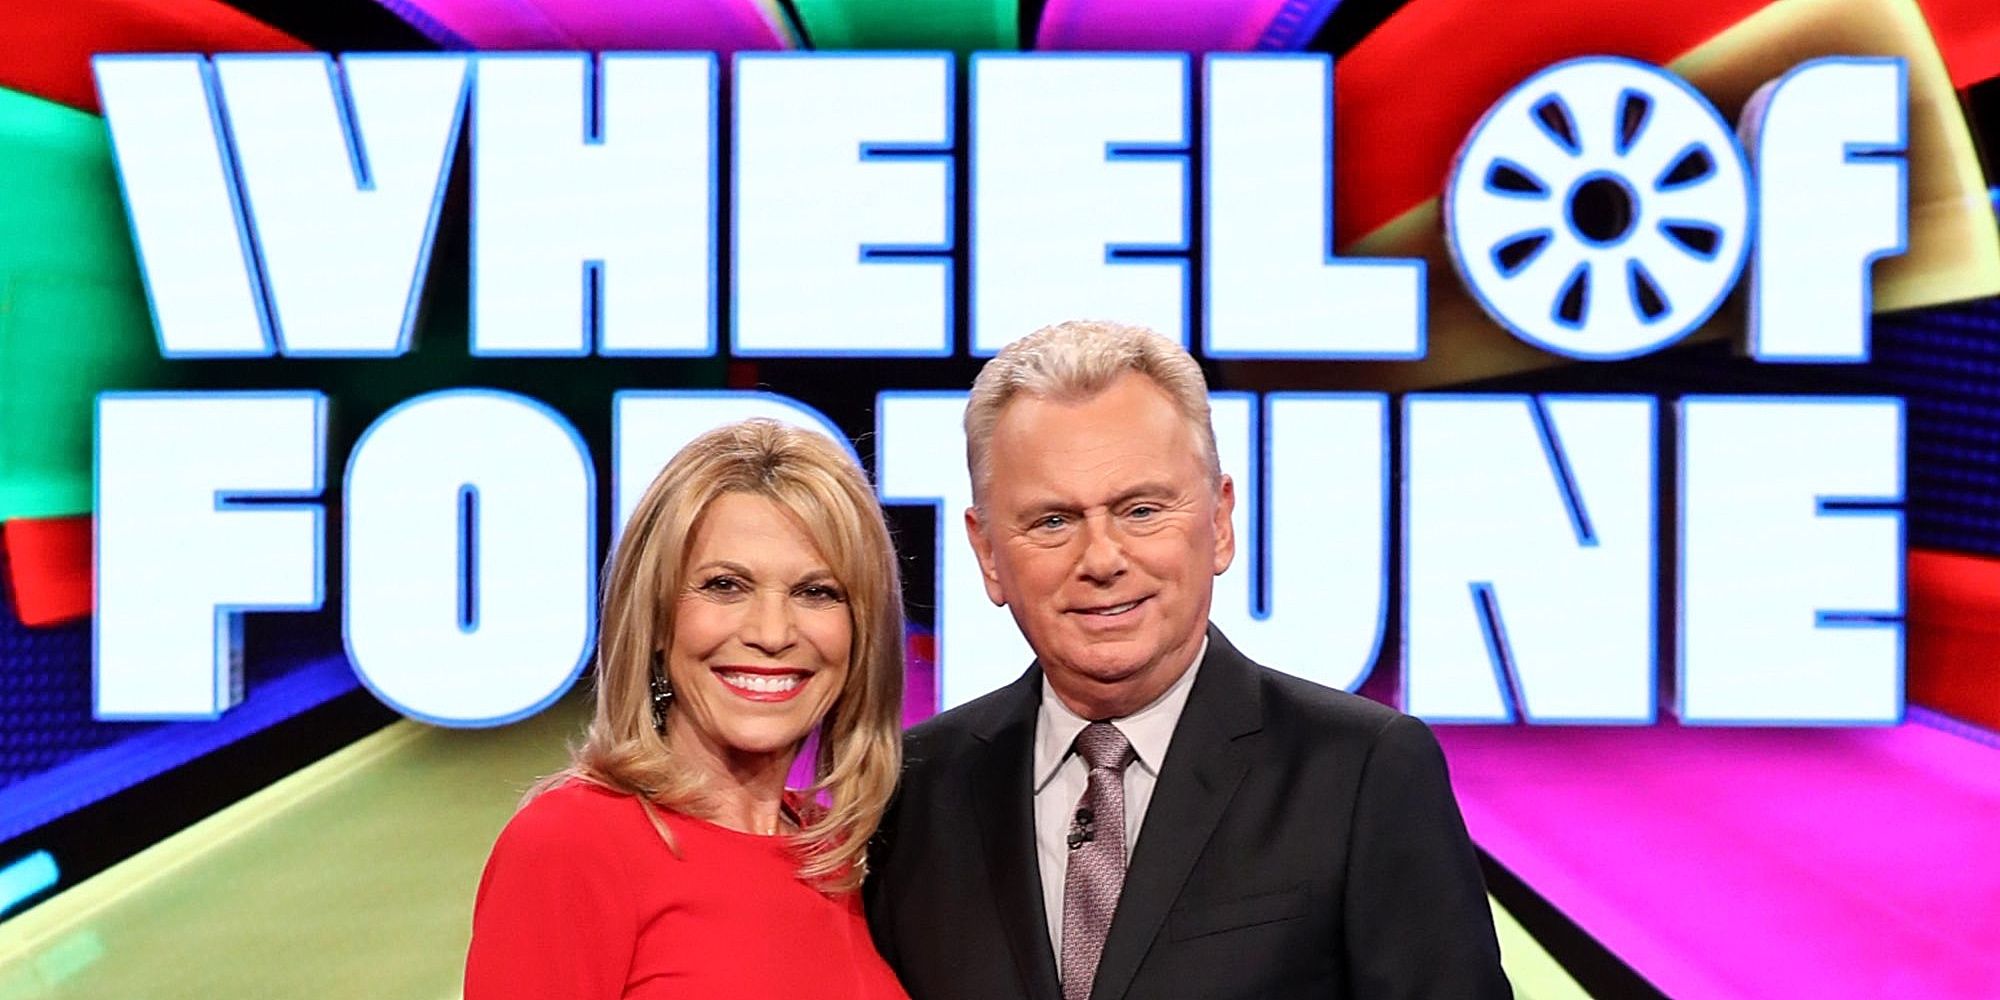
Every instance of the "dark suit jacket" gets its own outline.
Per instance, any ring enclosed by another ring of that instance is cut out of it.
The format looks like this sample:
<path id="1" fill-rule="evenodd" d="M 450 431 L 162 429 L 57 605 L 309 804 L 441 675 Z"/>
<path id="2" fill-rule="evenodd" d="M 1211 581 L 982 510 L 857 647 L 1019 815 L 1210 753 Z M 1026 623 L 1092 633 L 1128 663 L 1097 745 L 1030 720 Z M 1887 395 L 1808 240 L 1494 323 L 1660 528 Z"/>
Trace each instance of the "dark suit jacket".
<path id="1" fill-rule="evenodd" d="M 1094 983 L 1093 1000 L 1383 997 L 1508 998 L 1483 882 L 1434 738 L 1423 724 L 1374 702 L 1300 680 L 1250 662 L 1211 627 L 1210 644 L 1161 767 Z M 1036 665 L 1015 683 L 918 726 L 907 735 L 904 781 L 875 844 L 866 891 L 869 920 L 878 946 L 915 1000 L 1060 1000 L 1057 962 L 1048 935 L 1034 844 L 1031 761 L 1042 673 Z"/>

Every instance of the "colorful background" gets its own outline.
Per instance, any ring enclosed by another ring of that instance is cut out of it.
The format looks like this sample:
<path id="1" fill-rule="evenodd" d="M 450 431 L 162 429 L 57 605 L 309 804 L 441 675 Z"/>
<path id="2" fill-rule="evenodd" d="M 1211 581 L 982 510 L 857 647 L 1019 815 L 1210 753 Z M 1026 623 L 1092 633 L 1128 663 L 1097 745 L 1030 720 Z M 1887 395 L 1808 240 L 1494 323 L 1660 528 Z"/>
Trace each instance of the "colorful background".
<path id="1" fill-rule="evenodd" d="M 1890 393 L 1908 400 L 1908 718 L 1899 726 L 1858 729 L 1458 726 L 1438 728 L 1494 899 L 1509 972 L 1523 996 L 2000 996 L 2000 231 L 2000 11 L 1987 0 L 1410 0 L 925 0 L 667 0 L 320 0 L 74 0 L 0 7 L 0 997 L 455 997 L 479 864 L 523 786 L 558 765 L 587 708 L 578 696 L 504 730 L 448 732 L 401 720 L 360 689 L 340 646 L 337 611 L 249 619 L 245 702 L 214 723 L 98 723 L 90 717 L 92 401 L 118 388 L 318 387 L 333 398 L 329 452 L 343 456 L 361 429 L 399 400 L 434 388 L 481 384 L 546 400 L 584 433 L 605 477 L 610 393 L 619 387 L 766 386 L 824 410 L 856 438 L 866 460 L 876 388 L 964 388 L 976 361 L 788 361 L 471 358 L 466 350 L 466 176 L 453 177 L 413 354 L 395 361 L 159 359 L 87 60 L 105 52 L 758 49 L 1322 51 L 1336 53 L 1337 235 L 1342 252 L 1431 259 L 1430 358 L 1419 363 L 1210 363 L 1215 388 L 1795 393 Z M 1734 118 L 1755 86 L 1804 59 L 1831 54 L 1901 55 L 1910 63 L 1910 252 L 1877 269 L 1872 362 L 1846 366 L 1757 366 L 1731 352 L 1741 307 L 1730 307 L 1680 348 L 1635 361 L 1579 366 L 1529 348 L 1488 321 L 1450 278 L 1436 205 L 1451 156 L 1481 113 L 1516 81 L 1558 60 L 1597 53 L 1667 64 Z M 911 562 L 911 720 L 935 706 L 928 633 L 934 566 Z M 929 509 L 892 512 L 905 552 L 933 552 Z M 1385 651 L 1363 693 L 1395 701 L 1395 653 Z"/>

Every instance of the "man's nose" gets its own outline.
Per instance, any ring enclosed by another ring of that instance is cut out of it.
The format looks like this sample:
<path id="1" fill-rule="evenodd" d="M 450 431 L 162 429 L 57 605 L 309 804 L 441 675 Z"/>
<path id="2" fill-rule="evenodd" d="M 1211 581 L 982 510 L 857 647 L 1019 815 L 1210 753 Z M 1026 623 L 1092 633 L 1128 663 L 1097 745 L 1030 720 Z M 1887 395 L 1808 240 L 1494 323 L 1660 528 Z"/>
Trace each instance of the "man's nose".
<path id="1" fill-rule="evenodd" d="M 795 641 L 795 633 L 791 602 L 788 594 L 764 592 L 754 596 L 741 624 L 739 636 L 744 644 L 768 655 L 776 656 L 791 648 Z"/>
<path id="2" fill-rule="evenodd" d="M 1082 532 L 1083 546 L 1077 565 L 1079 576 L 1094 582 L 1105 583 L 1122 576 L 1127 567 L 1122 541 L 1112 518 L 1107 515 L 1099 515 L 1085 519 Z"/>

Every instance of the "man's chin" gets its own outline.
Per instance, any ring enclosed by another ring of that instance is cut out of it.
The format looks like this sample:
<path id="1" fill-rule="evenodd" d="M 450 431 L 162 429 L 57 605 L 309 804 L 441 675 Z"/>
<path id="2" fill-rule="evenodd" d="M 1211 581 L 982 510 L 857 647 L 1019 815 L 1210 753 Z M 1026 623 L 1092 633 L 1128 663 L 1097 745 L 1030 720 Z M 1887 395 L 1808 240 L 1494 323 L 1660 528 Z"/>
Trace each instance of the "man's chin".
<path id="1" fill-rule="evenodd" d="M 1154 650 L 1135 648 L 1137 644 L 1121 643 L 1122 649 L 1103 649 L 1104 644 L 1092 644 L 1097 647 L 1060 660 L 1057 670 L 1090 687 L 1114 689 L 1142 682 L 1157 659 L 1149 654 Z"/>

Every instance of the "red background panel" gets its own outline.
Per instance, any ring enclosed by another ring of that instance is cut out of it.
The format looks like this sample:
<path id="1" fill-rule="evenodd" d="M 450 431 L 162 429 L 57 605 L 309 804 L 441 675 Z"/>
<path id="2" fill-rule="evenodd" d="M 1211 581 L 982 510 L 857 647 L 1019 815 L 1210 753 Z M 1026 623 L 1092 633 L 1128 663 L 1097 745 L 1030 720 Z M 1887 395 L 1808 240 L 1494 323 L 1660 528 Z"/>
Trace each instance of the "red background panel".
<path id="1" fill-rule="evenodd" d="M 49 626 L 90 616 L 94 603 L 92 570 L 93 518 L 86 516 L 11 520 L 0 526 L 0 540 L 6 547 L 8 569 L 19 621 L 30 626 Z"/>
<path id="2" fill-rule="evenodd" d="M 310 46 L 225 4 L 211 0 L 65 0 L 60 4 L 0 3 L 0 85 L 95 113 L 99 108 L 89 61 L 93 55 L 107 53 L 157 52 L 308 51 Z"/>
<path id="3" fill-rule="evenodd" d="M 2000 559 L 1914 549 L 1909 553 L 1907 643 L 1907 699 L 1910 704 L 1919 704 L 1992 730 L 2000 730 Z"/>

